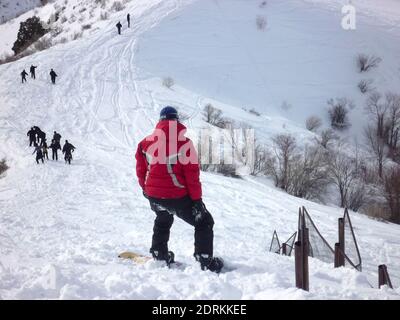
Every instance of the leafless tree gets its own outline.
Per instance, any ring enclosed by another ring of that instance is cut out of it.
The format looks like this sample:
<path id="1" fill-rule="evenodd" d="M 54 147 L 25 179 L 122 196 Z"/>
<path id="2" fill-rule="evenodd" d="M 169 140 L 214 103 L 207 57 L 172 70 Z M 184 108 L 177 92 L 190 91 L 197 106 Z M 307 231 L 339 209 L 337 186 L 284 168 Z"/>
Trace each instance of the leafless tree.
<path id="1" fill-rule="evenodd" d="M 383 170 L 383 166 L 386 159 L 386 152 L 385 147 L 386 147 L 384 139 L 378 135 L 378 131 L 376 127 L 369 125 L 364 129 L 364 134 L 366 142 L 370 150 L 373 155 L 377 165 L 378 169 L 378 174 L 380 178 L 382 178 Z"/>
<path id="2" fill-rule="evenodd" d="M 382 59 L 376 56 L 372 55 L 371 56 L 364 54 L 359 54 L 357 57 L 357 65 L 360 73 L 361 72 L 366 72 L 373 68 L 377 67 L 382 60 Z"/>
<path id="3" fill-rule="evenodd" d="M 340 207 L 347 207 L 348 205 L 349 191 L 357 176 L 356 166 L 355 159 L 348 156 L 343 152 L 339 150 L 331 151 L 328 158 L 329 168 L 329 175 L 332 183 L 337 187 L 340 197 Z"/>
<path id="4" fill-rule="evenodd" d="M 385 196 L 387 204 L 390 210 L 390 219 L 392 222 L 400 224 L 400 166 L 396 166 L 387 172 L 384 177 L 384 182 Z"/>
<path id="5" fill-rule="evenodd" d="M 371 119 L 375 122 L 375 124 L 377 131 L 377 135 L 381 138 L 385 137 L 384 136 L 384 126 L 386 113 L 388 109 L 388 104 L 383 101 L 382 100 L 382 96 L 381 94 L 377 92 L 373 92 L 368 98 L 366 103 L 365 110 L 369 115 Z"/>
<path id="6" fill-rule="evenodd" d="M 288 134 L 280 134 L 272 137 L 274 155 L 269 157 L 268 157 L 266 165 L 267 169 L 267 174 L 271 175 L 274 179 L 276 186 L 286 191 L 288 190 L 288 186 L 290 173 L 293 167 L 293 163 L 297 156 L 297 148 L 296 141 L 294 137 Z"/>
<path id="7" fill-rule="evenodd" d="M 322 123 L 322 121 L 319 117 L 315 116 L 310 116 L 306 121 L 306 128 L 310 131 L 314 132 L 321 127 Z"/>
<path id="8" fill-rule="evenodd" d="M 400 122 L 400 95 L 392 93 L 387 93 L 386 96 L 387 114 L 385 128 L 387 139 L 386 137 L 387 143 L 391 151 L 396 151 L 398 143 L 399 138 Z"/>
<path id="9" fill-rule="evenodd" d="M 303 154 L 296 159 L 292 166 L 293 168 L 290 172 L 287 191 L 288 193 L 301 198 L 323 201 L 323 197 L 329 182 L 327 171 L 327 164 L 326 151 L 319 146 L 309 146 L 304 149 Z"/>
<path id="10" fill-rule="evenodd" d="M 229 126 L 229 122 L 225 117 L 224 119 L 223 114 L 221 110 L 214 107 L 210 104 L 207 104 L 204 108 L 203 112 L 204 120 L 212 125 L 216 126 L 220 128 L 225 128 Z"/>

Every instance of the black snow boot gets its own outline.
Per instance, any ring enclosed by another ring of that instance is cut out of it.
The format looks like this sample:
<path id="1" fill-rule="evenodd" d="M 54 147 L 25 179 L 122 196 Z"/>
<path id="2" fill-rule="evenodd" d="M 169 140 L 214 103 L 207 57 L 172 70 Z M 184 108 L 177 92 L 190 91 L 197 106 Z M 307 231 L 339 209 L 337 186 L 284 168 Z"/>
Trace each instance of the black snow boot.
<path id="1" fill-rule="evenodd" d="M 150 253 L 151 253 L 154 260 L 161 261 L 165 261 L 168 267 L 169 266 L 176 261 L 174 259 L 175 256 L 173 252 L 171 251 L 169 251 L 166 253 L 161 252 L 157 250 L 150 249 Z"/>
<path id="2" fill-rule="evenodd" d="M 212 257 L 207 254 L 194 254 L 195 259 L 199 262 L 200 262 L 201 268 L 203 270 L 209 270 L 213 272 L 219 273 L 223 267 L 224 265 L 223 259 L 221 258 L 216 257 Z"/>

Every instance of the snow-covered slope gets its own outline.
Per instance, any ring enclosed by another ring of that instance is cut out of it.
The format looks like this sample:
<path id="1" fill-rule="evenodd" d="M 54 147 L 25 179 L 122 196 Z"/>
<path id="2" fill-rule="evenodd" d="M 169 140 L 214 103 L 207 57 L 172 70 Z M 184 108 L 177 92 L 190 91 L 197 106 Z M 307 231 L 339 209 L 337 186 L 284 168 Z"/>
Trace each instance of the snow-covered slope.
<path id="1" fill-rule="evenodd" d="M 353 212 L 352 218 L 364 263 L 362 273 L 346 268 L 334 269 L 332 265 L 310 258 L 310 293 L 297 290 L 294 285 L 294 257 L 285 257 L 267 252 L 272 232 L 276 229 L 282 238 L 287 238 L 297 229 L 297 207 L 305 205 L 320 229 L 332 245 L 336 239 L 337 218 L 343 215 L 342 209 L 327 207 L 290 196 L 270 186 L 268 181 L 253 178 L 235 179 L 203 173 L 204 200 L 215 219 L 215 253 L 237 270 L 217 276 L 209 272 L 202 272 L 192 258 L 193 242 L 193 229 L 177 219 L 172 229 L 170 247 L 176 254 L 177 259 L 190 265 L 184 271 L 170 270 L 151 261 L 141 266 L 118 260 L 117 253 L 130 250 L 146 253 L 150 244 L 154 216 L 142 195 L 135 176 L 134 152 L 137 142 L 152 130 L 162 105 L 173 104 L 191 117 L 187 122 L 192 129 L 203 125 L 201 111 L 206 102 L 211 101 L 229 116 L 264 128 L 262 132 L 265 137 L 285 129 L 293 132 L 301 139 L 310 135 L 295 122 L 284 119 L 278 114 L 267 114 L 257 118 L 242 110 L 242 105 L 229 105 L 224 101 L 212 100 L 181 79 L 171 90 L 164 87 L 160 78 L 149 76 L 143 66 L 137 67 L 137 56 L 154 27 L 172 17 L 184 18 L 191 2 L 174 0 L 144 0 L 129 3 L 126 9 L 116 14 L 115 19 L 124 19 L 128 11 L 132 17 L 132 27 L 117 37 L 114 20 L 104 22 L 104 26 L 85 38 L 61 45 L 0 67 L 0 157 L 6 156 L 11 167 L 0 181 L 0 299 L 72 299 L 70 298 L 174 299 L 400 299 L 400 290 L 376 289 L 378 264 L 387 263 L 395 288 L 400 285 L 400 226 L 379 222 Z M 35 124 L 50 134 L 56 130 L 77 147 L 72 166 L 50 161 L 43 165 L 36 165 L 27 142 L 26 131 Z M 19 72 L 32 63 L 39 65 L 37 80 L 20 85 Z M 193 4 L 207 14 L 213 0 L 201 0 Z M 50 85 L 47 74 L 51 67 L 60 75 L 55 86 Z M 291 1 L 288 12 L 302 8 L 302 2 Z M 166 53 L 174 43 L 165 42 Z M 250 1 L 234 1 L 245 6 Z M 175 33 L 170 40 L 179 39 Z"/>
<path id="2" fill-rule="evenodd" d="M 364 10 L 357 11 L 357 30 L 344 30 L 341 25 L 342 13 L 338 3 L 332 8 L 319 1 L 312 3 L 295 0 L 281 1 L 277 0 L 267 1 L 266 7 L 260 7 L 260 1 L 200 1 L 186 8 L 183 13 L 172 15 L 144 36 L 140 42 L 136 62 L 145 76 L 172 77 L 176 83 L 184 83 L 187 88 L 207 96 L 238 106 L 255 109 L 268 114 L 282 115 L 304 127 L 308 116 L 316 115 L 323 119 L 325 126 L 329 126 L 327 101 L 331 98 L 345 97 L 354 101 L 355 107 L 349 115 L 352 126 L 345 134 L 350 137 L 356 136 L 361 141 L 361 134 L 366 121 L 364 109 L 366 96 L 361 93 L 357 86 L 361 79 L 373 79 L 373 87 L 381 91 L 396 91 L 400 86 L 400 52 L 398 43 L 400 28 L 387 24 L 381 25 L 382 21 L 363 14 Z M 380 67 L 362 75 L 356 69 L 356 56 L 360 53 L 379 56 L 383 59 Z M 267 24 L 265 30 L 257 30 L 256 17 L 264 17 Z M 293 106 L 288 110 L 281 109 L 284 102 Z M 399 2 L 396 8 L 400 10 Z"/>
<path id="3" fill-rule="evenodd" d="M 38 0 L 17 0 L 19 1 L 11 0 L 0 0 L 0 23 L 3 23 L 20 15 L 40 5 L 42 1 Z"/>

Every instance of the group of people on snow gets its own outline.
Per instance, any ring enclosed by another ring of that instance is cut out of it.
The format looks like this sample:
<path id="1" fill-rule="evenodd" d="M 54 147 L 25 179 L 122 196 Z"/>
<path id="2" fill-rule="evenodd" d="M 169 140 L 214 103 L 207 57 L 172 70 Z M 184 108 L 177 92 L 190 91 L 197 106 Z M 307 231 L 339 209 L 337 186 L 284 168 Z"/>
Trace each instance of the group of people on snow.
<path id="1" fill-rule="evenodd" d="M 121 33 L 122 25 L 120 21 L 116 24 L 116 26 L 118 30 L 118 34 L 121 35 Z M 130 15 L 128 12 L 127 16 L 127 20 L 128 28 L 130 28 Z"/>
<path id="2" fill-rule="evenodd" d="M 38 165 L 40 160 L 43 164 L 45 159 L 49 160 L 48 153 L 48 149 L 52 149 L 52 160 L 58 161 L 58 150 L 62 150 L 62 152 L 64 155 L 65 162 L 71 164 L 72 156 L 72 152 L 74 152 L 75 148 L 67 139 L 62 149 L 61 148 L 61 136 L 58 132 L 54 131 L 53 137 L 50 145 L 47 144 L 46 133 L 37 126 L 34 126 L 26 133 L 29 138 L 29 144 L 30 148 L 33 144 L 34 150 L 32 154 L 36 154 L 36 161 Z"/>
<path id="3" fill-rule="evenodd" d="M 32 79 L 36 79 L 36 70 L 37 66 L 31 65 L 30 70 L 31 77 Z M 50 74 L 51 79 L 52 83 L 55 84 L 56 78 L 58 76 L 52 68 L 49 74 Z M 22 83 L 27 82 L 26 76 L 29 74 L 24 69 L 21 73 Z"/>

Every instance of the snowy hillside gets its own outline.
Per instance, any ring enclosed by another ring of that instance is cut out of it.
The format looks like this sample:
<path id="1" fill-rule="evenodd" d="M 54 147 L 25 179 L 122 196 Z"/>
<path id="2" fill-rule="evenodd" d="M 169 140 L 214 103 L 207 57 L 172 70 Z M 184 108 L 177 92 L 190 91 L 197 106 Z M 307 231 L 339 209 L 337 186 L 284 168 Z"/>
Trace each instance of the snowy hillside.
<path id="1" fill-rule="evenodd" d="M 19 1 L 11 0 L 0 0 L 0 23 L 3 23 L 20 15 L 40 5 L 42 1 L 38 0 L 17 0 Z"/>
<path id="2" fill-rule="evenodd" d="M 349 57 L 363 48 L 385 52 L 383 66 L 374 74 L 377 84 L 383 87 L 400 84 L 393 64 L 399 52 L 393 39 L 400 31 L 394 27 L 390 32 L 367 23 L 356 33 L 340 35 L 332 31 L 340 24 L 331 24 L 336 15 L 323 5 L 313 6 L 301 0 L 269 1 L 265 10 L 269 23 L 265 32 L 257 31 L 255 24 L 259 1 L 236 0 L 200 1 L 160 0 L 127 1 L 125 9 L 114 13 L 82 37 L 0 67 L 0 158 L 6 157 L 10 168 L 0 180 L 0 299 L 400 299 L 400 226 L 376 221 L 360 214 L 351 213 L 363 260 L 363 273 L 347 268 L 334 269 L 332 265 L 310 258 L 310 293 L 296 289 L 294 281 L 294 258 L 269 253 L 268 248 L 274 229 L 284 239 L 296 231 L 298 207 L 305 206 L 331 245 L 337 240 L 337 219 L 343 215 L 343 209 L 325 206 L 293 197 L 272 187 L 270 181 L 260 178 L 235 179 L 202 172 L 204 202 L 214 217 L 215 252 L 236 270 L 219 275 L 202 271 L 192 257 L 193 229 L 177 218 L 172 228 L 170 246 L 178 260 L 188 264 L 184 271 L 167 269 L 152 261 L 140 266 L 116 258 L 119 252 L 129 250 L 147 253 L 151 240 L 154 216 L 137 183 L 134 155 L 136 145 L 155 126 L 160 109 L 167 104 L 175 106 L 190 117 L 185 123 L 194 130 L 204 125 L 201 112 L 205 104 L 210 101 L 235 120 L 254 125 L 264 140 L 281 131 L 292 132 L 302 141 L 314 136 L 303 128 L 306 115 L 317 113 L 331 95 L 351 95 L 356 99 L 357 74 Z M 50 134 L 56 130 L 77 147 L 72 165 L 67 167 L 62 161 L 36 165 L 25 133 L 35 124 Z M 386 263 L 395 289 L 377 289 L 377 265 Z M 37 79 L 20 84 L 19 72 L 33 64 L 38 65 Z M 132 22 L 130 30 L 124 26 L 121 37 L 116 34 L 115 21 L 124 22 L 129 11 Z M 164 76 L 172 76 L 177 84 L 170 90 L 161 84 Z M 51 67 L 58 73 L 57 84 L 52 87 L 48 75 Z M 243 107 L 255 107 L 263 114 L 259 117 L 244 111 Z M 280 109 L 283 99 L 294 105 L 288 113 Z M 280 54 L 294 64 L 280 68 Z M 357 46 L 348 53 L 347 44 L 340 41 L 355 41 Z M 291 40 L 287 49 L 281 43 L 282 35 Z M 366 42 L 371 31 L 380 41 Z M 361 107 L 352 114 L 355 118 L 361 115 Z M 322 58 L 317 55 L 318 48 L 324 53 Z"/>

